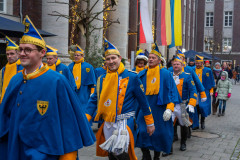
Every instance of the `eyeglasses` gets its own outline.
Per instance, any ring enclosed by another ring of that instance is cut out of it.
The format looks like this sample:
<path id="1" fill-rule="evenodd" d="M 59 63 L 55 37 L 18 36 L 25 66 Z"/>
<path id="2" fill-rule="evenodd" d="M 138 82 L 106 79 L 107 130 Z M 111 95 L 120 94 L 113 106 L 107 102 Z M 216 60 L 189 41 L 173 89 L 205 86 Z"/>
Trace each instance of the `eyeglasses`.
<path id="1" fill-rule="evenodd" d="M 27 48 L 25 49 L 19 48 L 19 50 L 17 50 L 18 55 L 19 54 L 23 52 L 21 51 L 23 51 L 25 55 L 29 55 L 32 51 L 37 50 L 39 49 L 33 49 Z"/>

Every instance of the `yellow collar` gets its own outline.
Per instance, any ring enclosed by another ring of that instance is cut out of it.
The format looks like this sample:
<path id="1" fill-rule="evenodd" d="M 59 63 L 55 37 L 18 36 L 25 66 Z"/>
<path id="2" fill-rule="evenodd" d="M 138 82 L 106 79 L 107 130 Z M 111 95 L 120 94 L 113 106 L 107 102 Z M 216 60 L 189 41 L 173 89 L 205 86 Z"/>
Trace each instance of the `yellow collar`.
<path id="1" fill-rule="evenodd" d="M 25 74 L 25 69 L 24 67 L 22 74 L 23 72 L 23 78 L 26 80 L 28 80 L 36 78 L 40 76 L 49 70 L 49 68 L 46 64 L 42 64 L 44 65 L 39 69 L 38 69 L 32 73 L 28 74 Z"/>
<path id="2" fill-rule="evenodd" d="M 77 61 L 73 60 L 73 62 L 77 63 L 76 64 L 84 62 L 84 58 L 81 58 L 81 59 Z"/>

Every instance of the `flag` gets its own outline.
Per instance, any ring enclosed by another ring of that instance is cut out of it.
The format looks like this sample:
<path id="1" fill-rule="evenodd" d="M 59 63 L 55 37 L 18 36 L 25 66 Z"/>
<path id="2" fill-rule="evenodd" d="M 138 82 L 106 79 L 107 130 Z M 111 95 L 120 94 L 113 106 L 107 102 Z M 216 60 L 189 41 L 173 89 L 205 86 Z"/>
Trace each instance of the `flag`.
<path id="1" fill-rule="evenodd" d="M 168 47 L 171 48 L 175 46 L 182 46 L 182 22 L 181 5 L 181 0 L 173 0 L 169 1 L 171 2 L 171 20 L 172 36 L 172 42 L 170 46 Z"/>
<path id="2" fill-rule="evenodd" d="M 149 13 L 148 4 L 148 0 L 141 0 L 140 3 L 140 28 L 139 43 L 153 43 L 152 27 L 151 23 L 152 25 Z"/>
<path id="3" fill-rule="evenodd" d="M 170 4 L 170 0 L 158 0 L 157 3 L 157 16 L 156 25 L 157 29 L 156 34 L 156 38 L 159 45 L 163 46 L 170 45 L 172 41 L 171 33 L 172 35 L 171 28 L 171 19 Z"/>

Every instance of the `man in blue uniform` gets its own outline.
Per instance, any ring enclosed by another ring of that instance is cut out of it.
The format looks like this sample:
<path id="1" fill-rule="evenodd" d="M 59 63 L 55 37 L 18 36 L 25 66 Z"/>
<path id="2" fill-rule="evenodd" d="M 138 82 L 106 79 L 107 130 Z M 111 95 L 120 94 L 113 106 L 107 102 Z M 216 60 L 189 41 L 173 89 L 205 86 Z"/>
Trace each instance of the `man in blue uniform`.
<path id="1" fill-rule="evenodd" d="M 172 74 L 179 93 L 182 99 L 182 103 L 180 104 L 176 104 L 174 110 L 172 118 L 174 125 L 180 125 L 181 127 L 181 135 L 180 150 L 185 152 L 186 148 L 186 142 L 188 134 L 188 127 L 192 124 L 189 120 L 189 116 L 187 112 L 186 113 L 186 108 L 190 109 L 189 110 L 189 112 L 194 113 L 194 108 L 196 105 L 197 97 L 197 93 L 196 89 L 195 84 L 190 73 L 183 72 L 182 69 L 184 65 L 180 57 L 176 56 L 175 60 L 173 62 L 173 70 Z M 187 107 L 186 106 L 187 103 Z"/>
<path id="2" fill-rule="evenodd" d="M 194 82 L 196 86 L 197 91 L 200 96 L 201 100 L 201 102 L 205 102 L 207 99 L 206 92 L 205 94 L 205 89 L 197 75 L 194 71 L 192 67 L 186 65 L 185 60 L 185 55 L 180 51 L 182 50 L 178 49 L 176 55 L 177 56 L 182 60 L 184 66 L 182 67 L 182 71 L 191 75 Z M 193 123 L 191 127 L 194 129 L 197 129 L 199 126 L 199 122 L 198 116 L 195 115 L 197 114 L 190 113 L 190 116 L 193 121 Z M 178 140 L 177 131 L 177 126 L 175 126 L 174 132 L 175 130 L 174 137 L 174 141 L 177 140 Z M 173 72 L 173 68 L 171 66 L 169 69 L 170 72 Z M 195 112 L 197 112 L 197 107 L 195 107 Z M 189 127 L 189 132 L 190 134 L 191 132 L 190 128 Z"/>
<path id="3" fill-rule="evenodd" d="M 94 92 L 94 86 L 96 85 L 96 81 L 94 69 L 92 65 L 86 62 L 84 62 L 84 51 L 79 47 L 81 46 L 76 45 L 77 47 L 77 49 L 74 54 L 74 59 L 72 63 L 68 66 L 74 77 L 76 86 L 77 86 L 77 90 L 76 92 L 79 99 L 82 105 L 83 110 L 85 110 L 89 99 L 91 94 Z"/>
<path id="4" fill-rule="evenodd" d="M 203 85 L 205 89 L 205 92 L 207 96 L 207 101 L 203 102 L 202 101 L 198 101 L 197 106 L 197 112 L 200 116 L 201 114 L 201 128 L 204 129 L 205 127 L 205 117 L 206 117 L 211 114 L 211 96 L 213 95 L 215 83 L 214 79 L 213 74 L 210 68 L 204 67 L 203 62 L 204 57 L 197 55 L 196 54 L 195 61 L 196 67 L 193 68 L 200 80 L 200 81 Z M 199 121 L 198 122 L 199 124 Z"/>
<path id="5" fill-rule="evenodd" d="M 58 71 L 57 72 L 64 75 L 68 80 L 70 84 L 74 91 L 76 91 L 76 86 L 74 78 L 68 67 L 62 63 L 61 62 L 59 58 L 58 60 L 58 51 L 57 49 L 52 47 L 48 45 L 46 45 L 47 51 L 46 50 L 46 55 L 48 67 L 54 71 Z"/>
<path id="6" fill-rule="evenodd" d="M 45 53 L 45 42 L 27 15 L 24 21 L 25 27 L 25 32 L 21 40 L 18 53 L 21 63 L 24 68 L 22 72 L 15 75 L 10 82 L 0 108 L 0 151 L 1 159 L 8 160 L 25 160 L 29 159 L 33 160 L 76 160 L 77 150 L 85 146 L 93 145 L 95 139 L 94 135 L 90 127 L 86 117 L 79 106 L 80 105 L 74 92 L 71 88 L 65 77 L 58 73 L 49 69 L 46 64 L 41 63 Z"/>
<path id="7" fill-rule="evenodd" d="M 90 98 L 86 112 L 89 121 L 97 110 L 95 121 L 101 119 L 105 122 L 101 126 L 96 136 L 97 140 L 97 156 L 109 156 L 109 160 L 136 160 L 137 158 L 134 151 L 134 140 L 136 140 L 137 132 L 137 127 L 135 123 L 135 117 L 136 105 L 138 101 L 144 116 L 144 123 L 146 127 L 146 132 L 151 136 L 155 130 L 153 118 L 146 98 L 143 91 L 143 87 L 141 82 L 137 74 L 127 70 L 121 62 L 121 57 L 119 52 L 116 47 L 109 42 L 105 38 L 104 42 L 105 50 L 105 54 L 107 69 L 107 73 L 102 75 L 98 80 L 95 92 Z"/>
<path id="8" fill-rule="evenodd" d="M 7 45 L 6 50 L 6 54 L 8 62 L 5 67 L 4 66 L 0 73 L 2 78 L 2 81 L 0 81 L 1 85 L 0 89 L 1 91 L 0 98 L 0 105 L 5 93 L 5 92 L 12 77 L 22 70 L 24 68 L 21 66 L 20 59 L 19 61 L 17 51 L 19 46 L 13 42 L 10 38 L 6 36 L 6 41 Z"/>
<path id="9" fill-rule="evenodd" d="M 149 103 L 151 108 L 155 123 L 156 129 L 153 135 L 149 136 L 146 131 L 146 126 L 143 122 L 143 115 L 141 111 L 139 113 L 137 119 L 139 126 L 139 134 L 136 145 L 138 147 L 142 149 L 143 155 L 143 159 L 151 159 L 151 157 L 149 149 L 154 150 L 154 159 L 158 160 L 160 155 L 160 151 L 165 151 L 163 152 L 169 153 L 171 149 L 173 138 L 173 133 L 172 112 L 174 111 L 174 107 L 175 103 L 180 103 L 181 101 L 180 97 L 178 93 L 177 88 L 172 77 L 171 72 L 163 68 L 160 68 L 161 58 L 161 54 L 156 43 L 153 46 L 152 50 L 149 55 L 148 59 L 149 67 L 139 73 L 140 78 L 143 83 L 143 87 Z"/>

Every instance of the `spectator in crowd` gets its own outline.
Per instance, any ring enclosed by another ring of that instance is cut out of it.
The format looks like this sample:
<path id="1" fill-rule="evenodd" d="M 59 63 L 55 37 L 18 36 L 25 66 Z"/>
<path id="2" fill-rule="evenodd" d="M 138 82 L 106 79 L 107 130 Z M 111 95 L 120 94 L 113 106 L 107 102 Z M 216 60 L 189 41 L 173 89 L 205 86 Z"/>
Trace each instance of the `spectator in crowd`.
<path id="1" fill-rule="evenodd" d="M 205 62 L 205 67 L 211 68 L 210 62 L 208 60 L 206 61 Z"/>
<path id="2" fill-rule="evenodd" d="M 218 62 L 216 63 L 215 64 L 213 70 L 213 74 L 216 85 L 221 78 L 222 69 L 220 63 Z M 217 108 L 219 104 L 219 101 L 216 101 L 216 97 L 214 96 L 213 96 L 212 103 L 212 107 L 213 115 L 215 115 L 217 111 Z M 218 88 L 214 87 L 214 94 L 215 96 L 216 89 Z"/>
<path id="3" fill-rule="evenodd" d="M 238 74 L 236 70 L 234 69 L 232 73 L 233 75 L 232 79 L 235 85 L 236 85 L 237 80 L 237 76 Z"/>
<path id="4" fill-rule="evenodd" d="M 232 87 L 232 83 L 228 80 L 228 73 L 225 71 L 223 71 L 221 75 L 221 80 L 219 80 L 217 85 L 217 89 L 215 93 L 215 97 L 216 97 L 218 101 L 219 99 L 219 110 L 218 117 L 223 116 L 225 115 L 226 103 L 226 102 L 231 96 Z M 223 104 L 223 109 L 222 107 Z"/>
<path id="5" fill-rule="evenodd" d="M 195 59 L 193 57 L 189 59 L 189 63 L 188 66 L 193 67 L 195 66 Z"/>

